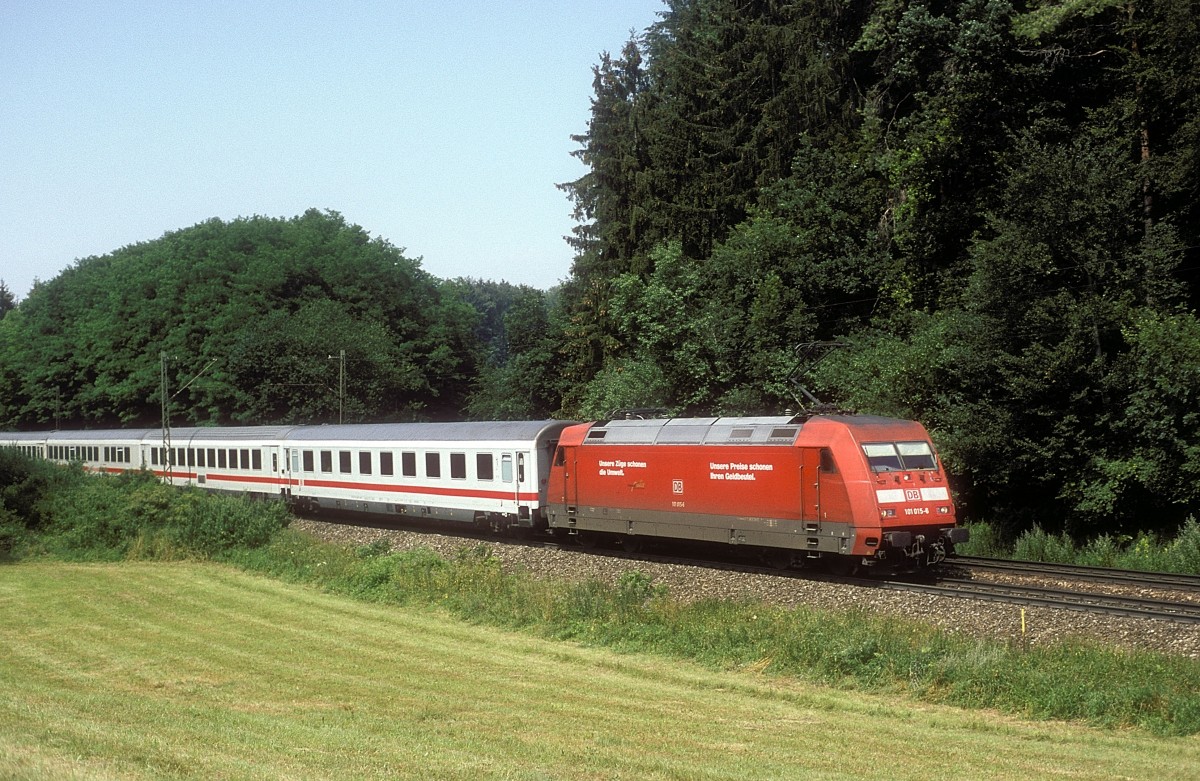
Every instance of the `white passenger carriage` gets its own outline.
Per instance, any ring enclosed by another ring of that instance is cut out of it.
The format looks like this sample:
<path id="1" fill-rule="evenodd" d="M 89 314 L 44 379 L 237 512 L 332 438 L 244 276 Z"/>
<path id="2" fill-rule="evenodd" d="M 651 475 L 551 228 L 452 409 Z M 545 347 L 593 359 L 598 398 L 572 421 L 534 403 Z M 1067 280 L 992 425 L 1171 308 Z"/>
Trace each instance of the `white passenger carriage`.
<path id="1" fill-rule="evenodd" d="M 190 428 L 156 429 L 25 433 L 0 433 L 0 446 L 16 448 L 29 455 L 66 463 L 79 461 L 89 471 L 114 472 L 146 469 L 174 485 L 196 485 L 210 490 L 286 499 L 299 507 L 492 525 L 496 527 L 539 526 L 545 523 L 546 491 L 552 455 L 560 433 L 570 422 L 536 421 Z"/>
<path id="2" fill-rule="evenodd" d="M 117 473 L 141 468 L 141 442 L 147 430 L 95 430 L 91 431 L 69 431 L 30 433 L 0 433 L 0 445 L 17 447 L 27 454 L 62 463 L 78 462 L 88 471 L 108 473 Z"/>
<path id="3" fill-rule="evenodd" d="M 45 444 L 46 432 L 1 432 L 0 437 L 0 448 L 10 449 L 32 458 L 45 458 Z"/>
<path id="4" fill-rule="evenodd" d="M 278 496 L 286 485 L 286 472 L 280 456 L 283 441 L 294 426 L 265 426 L 261 427 L 216 427 L 171 429 L 168 443 L 161 429 L 148 432 L 144 440 L 144 464 L 156 474 L 175 485 L 193 484 L 215 491 L 246 493 L 257 496 L 268 497 Z"/>
<path id="5" fill-rule="evenodd" d="M 516 421 L 504 422 L 423 423 L 302 427 L 291 430 L 282 443 L 286 488 L 292 500 L 304 506 L 453 521 L 525 526 L 536 526 L 543 520 L 550 461 L 560 433 L 569 423 L 558 421 Z"/>

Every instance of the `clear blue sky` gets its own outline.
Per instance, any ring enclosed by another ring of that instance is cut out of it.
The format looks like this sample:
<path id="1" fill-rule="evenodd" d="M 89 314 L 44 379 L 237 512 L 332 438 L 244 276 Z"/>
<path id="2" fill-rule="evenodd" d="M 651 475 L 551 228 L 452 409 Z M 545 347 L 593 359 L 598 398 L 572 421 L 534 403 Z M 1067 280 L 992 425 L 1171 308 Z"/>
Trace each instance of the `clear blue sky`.
<path id="1" fill-rule="evenodd" d="M 48 281 L 80 258 L 102 254 L 210 219 L 256 215 L 292 217 L 312 207 L 330 209 L 399 247 L 439 278 L 470 276 L 548 287 L 566 277 L 573 253 L 562 238 L 572 228 L 571 204 L 554 185 L 583 175 L 569 136 L 587 129 L 594 66 L 603 50 L 617 54 L 632 30 L 642 32 L 664 7 L 661 0 L 582 0 L 301 2 L 0 0 L 0 277 L 19 299 L 26 296 L 35 278 Z"/>

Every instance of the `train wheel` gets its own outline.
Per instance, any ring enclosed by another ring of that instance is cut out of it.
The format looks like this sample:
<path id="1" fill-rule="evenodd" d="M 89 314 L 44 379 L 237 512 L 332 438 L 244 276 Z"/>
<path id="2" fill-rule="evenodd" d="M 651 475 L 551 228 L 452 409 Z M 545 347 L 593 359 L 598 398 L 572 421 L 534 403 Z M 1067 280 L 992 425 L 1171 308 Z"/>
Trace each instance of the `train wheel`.
<path id="1" fill-rule="evenodd" d="M 795 557 L 792 550 L 780 548 L 764 548 L 762 552 L 762 559 L 765 565 L 774 569 L 781 570 L 789 569 L 793 564 Z"/>
<path id="2" fill-rule="evenodd" d="M 832 574 L 844 577 L 853 577 L 858 574 L 860 568 L 857 559 L 854 557 L 837 555 L 839 556 L 830 556 L 826 558 L 826 568 Z"/>
<path id="3" fill-rule="evenodd" d="M 576 533 L 575 538 L 580 547 L 586 550 L 591 550 L 597 548 L 600 543 L 599 534 L 590 531 L 580 530 Z"/>
<path id="4" fill-rule="evenodd" d="M 643 538 L 631 535 L 624 535 L 621 540 L 622 547 L 625 552 L 629 554 L 636 554 L 642 552 L 645 546 Z"/>

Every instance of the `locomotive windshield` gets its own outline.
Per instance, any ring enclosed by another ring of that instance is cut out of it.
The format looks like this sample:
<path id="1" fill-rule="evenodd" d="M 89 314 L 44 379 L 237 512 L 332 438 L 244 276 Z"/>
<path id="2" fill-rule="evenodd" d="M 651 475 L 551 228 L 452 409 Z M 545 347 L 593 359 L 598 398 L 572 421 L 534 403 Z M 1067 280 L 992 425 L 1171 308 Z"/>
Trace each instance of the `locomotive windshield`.
<path id="1" fill-rule="evenodd" d="M 927 470 L 936 468 L 936 461 L 931 447 L 928 442 L 918 441 L 914 442 L 880 443 L 864 444 L 863 449 L 873 472 Z"/>

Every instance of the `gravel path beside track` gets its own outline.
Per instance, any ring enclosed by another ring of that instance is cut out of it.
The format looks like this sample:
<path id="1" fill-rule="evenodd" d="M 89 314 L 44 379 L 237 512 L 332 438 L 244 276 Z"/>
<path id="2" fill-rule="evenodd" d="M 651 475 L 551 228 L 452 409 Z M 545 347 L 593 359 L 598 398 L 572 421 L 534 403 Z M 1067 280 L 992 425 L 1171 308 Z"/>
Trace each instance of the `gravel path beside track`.
<path id="1" fill-rule="evenodd" d="M 981 637 L 1017 641 L 1021 639 L 1021 607 L 983 601 L 889 591 L 779 576 L 737 573 L 707 567 L 642 561 L 634 562 L 572 550 L 496 543 L 489 546 L 506 567 L 527 571 L 535 577 L 574 580 L 595 580 L 612 583 L 624 572 L 634 568 L 666 586 L 673 597 L 686 601 L 708 598 L 757 600 L 784 607 L 807 605 L 846 610 L 861 610 L 929 622 L 949 631 Z M 1153 650 L 1200 659 L 1200 626 L 1147 619 L 1115 618 L 1065 609 L 1026 607 L 1027 642 L 1035 646 L 1074 636 L 1090 637 L 1120 648 Z M 463 548 L 478 545 L 474 540 L 408 530 L 383 529 L 296 519 L 291 527 L 329 541 L 359 546 L 385 539 L 393 551 L 425 547 L 449 558 Z"/>

